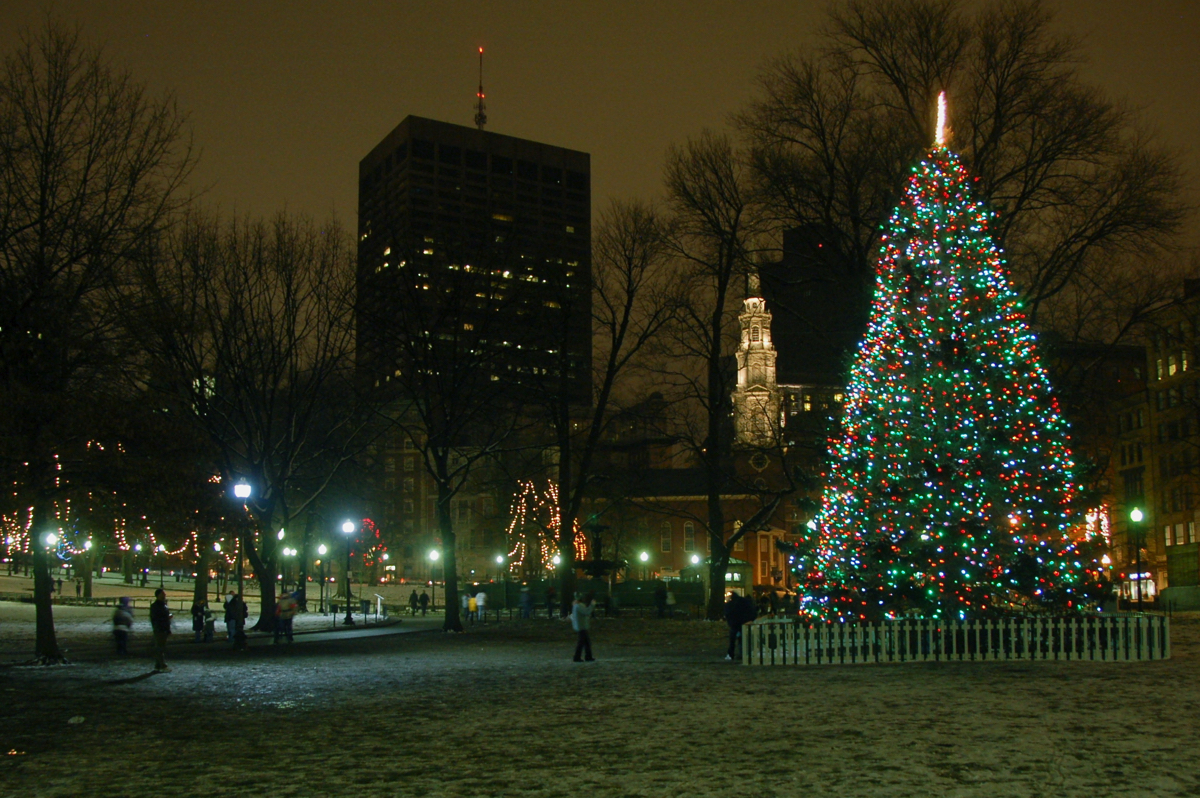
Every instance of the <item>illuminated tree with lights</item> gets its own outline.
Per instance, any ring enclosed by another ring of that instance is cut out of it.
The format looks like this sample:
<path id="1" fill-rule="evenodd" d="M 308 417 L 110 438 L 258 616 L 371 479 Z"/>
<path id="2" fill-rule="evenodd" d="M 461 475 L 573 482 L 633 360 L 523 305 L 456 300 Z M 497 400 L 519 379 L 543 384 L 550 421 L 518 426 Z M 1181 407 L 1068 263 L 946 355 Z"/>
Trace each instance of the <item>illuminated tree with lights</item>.
<path id="1" fill-rule="evenodd" d="M 1082 534 L 1067 429 L 999 250 L 988 232 L 991 215 L 971 194 L 971 181 L 957 157 L 943 144 L 940 123 L 938 143 L 914 169 L 882 239 L 869 327 L 852 366 L 840 431 L 831 444 L 831 456 L 813 550 L 805 565 L 810 612 L 823 618 L 876 619 L 906 614 L 945 618 L 962 618 L 1034 606 L 1075 609 L 1097 595 L 1100 571 Z"/>

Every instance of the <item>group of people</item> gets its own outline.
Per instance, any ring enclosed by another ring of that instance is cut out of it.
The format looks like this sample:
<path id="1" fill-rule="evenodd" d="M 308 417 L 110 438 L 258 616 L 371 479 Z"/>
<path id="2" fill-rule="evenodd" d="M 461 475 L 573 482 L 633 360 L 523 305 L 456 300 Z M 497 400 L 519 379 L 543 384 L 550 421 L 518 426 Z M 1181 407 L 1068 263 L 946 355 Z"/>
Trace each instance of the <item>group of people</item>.
<path id="1" fill-rule="evenodd" d="M 574 598 L 569 616 L 576 635 L 575 662 L 594 661 L 590 636 L 591 621 L 595 608 L 595 595 L 591 592 Z M 167 641 L 172 632 L 172 617 L 164 589 L 155 590 L 155 601 L 150 608 L 156 672 L 170 671 L 165 657 Z M 757 618 L 758 609 L 754 600 L 733 590 L 725 608 L 725 618 L 729 628 L 729 643 L 726 659 L 733 661 L 740 645 L 742 626 Z M 247 615 L 246 603 L 241 595 L 230 591 L 224 602 L 225 621 L 228 640 L 234 644 L 244 643 L 244 626 Z M 293 640 L 293 620 L 300 607 L 293 593 L 284 592 L 276 603 L 275 644 L 285 637 L 290 644 Z M 118 654 L 128 654 L 128 643 L 134 622 L 132 600 L 122 596 L 113 616 L 113 631 Z M 196 642 L 210 642 L 214 637 L 215 618 L 205 599 L 193 603 L 191 613 Z M 486 605 L 486 594 L 481 591 L 474 595 L 463 593 L 463 608 L 470 622 L 483 617 Z M 430 601 L 425 593 L 418 595 L 415 589 L 409 599 L 414 613 L 419 607 L 424 615 Z M 532 599 L 526 602 L 527 593 L 522 593 L 522 615 L 532 610 Z"/>
<path id="2" fill-rule="evenodd" d="M 421 615 L 425 616 L 428 610 L 430 603 L 430 597 L 423 589 L 419 596 L 414 588 L 409 598 L 409 602 L 412 614 L 414 617 L 419 609 Z"/>
<path id="3" fill-rule="evenodd" d="M 155 656 L 155 671 L 160 672 L 169 671 L 165 658 L 167 640 L 172 633 L 173 614 L 169 609 L 166 593 L 163 589 L 157 589 L 149 612 Z M 118 655 L 127 655 L 134 624 L 134 609 L 131 597 L 121 597 L 112 617 L 112 630 Z M 249 612 L 241 595 L 230 591 L 223 604 L 227 638 L 234 646 L 244 643 L 244 624 Z M 192 627 L 195 643 L 210 642 L 214 639 L 216 618 L 206 599 L 200 599 L 191 606 Z M 276 643 L 283 634 L 292 642 L 292 621 L 297 607 L 294 595 L 285 593 L 277 604 Z"/>
<path id="4" fill-rule="evenodd" d="M 472 595 L 469 591 L 465 591 L 461 597 L 462 609 L 467 620 L 472 623 L 476 620 L 486 623 L 486 609 L 487 595 L 482 589 L 477 593 Z"/>

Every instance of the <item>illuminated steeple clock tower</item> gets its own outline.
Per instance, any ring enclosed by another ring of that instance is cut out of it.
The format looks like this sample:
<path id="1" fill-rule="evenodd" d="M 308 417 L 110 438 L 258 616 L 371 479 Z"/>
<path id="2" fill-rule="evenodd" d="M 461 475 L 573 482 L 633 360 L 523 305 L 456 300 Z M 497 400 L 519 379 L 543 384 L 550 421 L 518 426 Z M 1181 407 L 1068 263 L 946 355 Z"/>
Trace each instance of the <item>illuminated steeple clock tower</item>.
<path id="1" fill-rule="evenodd" d="M 752 273 L 748 278 L 743 311 L 740 315 L 741 339 L 736 356 L 738 369 L 736 389 L 733 394 L 736 440 L 738 444 L 756 446 L 769 445 L 776 441 L 781 421 L 782 393 L 776 382 L 776 352 L 771 339 L 772 314 L 767 311 L 757 274 Z"/>

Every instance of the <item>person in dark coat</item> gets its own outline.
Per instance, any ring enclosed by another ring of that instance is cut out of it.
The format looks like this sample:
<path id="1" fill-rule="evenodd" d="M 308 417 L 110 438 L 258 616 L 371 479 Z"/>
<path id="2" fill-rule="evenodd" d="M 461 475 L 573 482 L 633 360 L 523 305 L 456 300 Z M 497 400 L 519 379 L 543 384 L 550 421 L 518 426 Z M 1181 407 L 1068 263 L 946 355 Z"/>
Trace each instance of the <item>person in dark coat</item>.
<path id="1" fill-rule="evenodd" d="M 430 598 L 427 593 L 423 590 L 419 597 L 419 600 L 422 616 L 426 615 L 430 602 Z"/>
<path id="2" fill-rule="evenodd" d="M 192 625 L 192 629 L 194 633 L 194 639 L 196 643 L 201 643 L 204 630 L 204 615 L 207 608 L 207 602 L 204 600 L 194 602 L 191 608 Z"/>
<path id="3" fill-rule="evenodd" d="M 556 591 L 552 584 L 547 588 L 546 595 L 546 603 L 548 618 L 553 618 L 554 614 L 554 610 L 556 595 Z"/>
<path id="4" fill-rule="evenodd" d="M 655 586 L 654 595 L 654 602 L 657 612 L 657 617 L 662 618 L 666 616 L 667 598 L 667 590 L 661 583 Z"/>
<path id="5" fill-rule="evenodd" d="M 729 643 L 726 660 L 733 661 L 741 639 L 741 629 L 744 624 L 754 620 L 757 615 L 755 604 L 751 598 L 739 595 L 736 591 L 732 591 L 730 598 L 725 607 L 725 618 L 729 628 Z"/>
<path id="6" fill-rule="evenodd" d="M 420 603 L 418 595 L 415 589 L 411 593 L 409 599 L 410 611 L 413 616 L 416 616 Z"/>
<path id="7" fill-rule="evenodd" d="M 167 604 L 167 598 L 164 590 L 158 588 L 155 592 L 155 600 L 150 609 L 150 619 L 152 627 L 155 654 L 156 658 L 155 667 L 155 672 L 165 672 L 170 670 L 165 659 L 167 640 L 171 633 L 171 621 L 172 617 Z"/>

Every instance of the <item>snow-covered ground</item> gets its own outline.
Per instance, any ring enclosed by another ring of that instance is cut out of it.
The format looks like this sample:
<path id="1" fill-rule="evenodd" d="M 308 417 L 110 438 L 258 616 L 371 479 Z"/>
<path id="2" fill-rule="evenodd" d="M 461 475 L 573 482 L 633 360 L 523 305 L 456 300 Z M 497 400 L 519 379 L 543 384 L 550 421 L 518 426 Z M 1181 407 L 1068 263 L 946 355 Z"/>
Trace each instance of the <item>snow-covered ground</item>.
<path id="1" fill-rule="evenodd" d="M 86 641 L 107 634 L 94 618 L 62 615 L 63 639 L 77 639 L 87 653 L 67 667 L 0 667 L 0 753 L 0 794 L 28 796 L 124 795 L 435 796 L 945 796 L 1176 796 L 1200 794 L 1200 777 L 1194 763 L 1196 719 L 1200 710 L 1200 619 L 1176 617 L 1173 626 L 1173 660 L 1147 663 L 962 663 L 800 668 L 751 668 L 723 662 L 724 625 L 690 621 L 599 620 L 593 633 L 597 663 L 571 663 L 573 640 L 568 624 L 543 620 L 474 627 L 465 634 L 311 635 L 290 648 L 262 642 L 239 654 L 223 646 L 172 645 L 172 673 L 151 676 L 144 646 L 130 660 L 117 660 Z M 29 643 L 0 603 L 1 648 Z"/>

